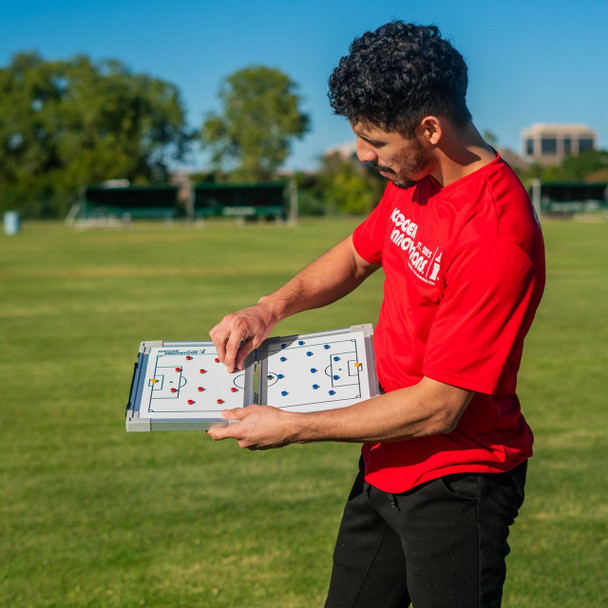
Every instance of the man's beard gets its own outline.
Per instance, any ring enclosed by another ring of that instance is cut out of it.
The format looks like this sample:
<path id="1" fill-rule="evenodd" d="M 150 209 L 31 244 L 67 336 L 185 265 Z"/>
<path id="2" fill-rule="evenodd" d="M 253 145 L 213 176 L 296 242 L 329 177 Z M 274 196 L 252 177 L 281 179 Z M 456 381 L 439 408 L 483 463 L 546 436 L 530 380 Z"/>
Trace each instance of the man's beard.
<path id="1" fill-rule="evenodd" d="M 413 180 L 401 178 L 394 179 L 390 178 L 392 182 L 397 188 L 402 189 L 407 189 L 412 187 L 419 183 L 420 180 Z"/>
<path id="2" fill-rule="evenodd" d="M 414 150 L 413 158 L 402 161 L 399 173 L 387 166 L 380 166 L 376 163 L 373 164 L 377 169 L 385 174 L 384 176 L 391 180 L 395 186 L 401 189 L 406 189 L 410 188 L 418 183 L 427 175 L 431 160 L 430 155 L 419 143 Z M 419 175 L 424 174 L 418 179 L 413 179 L 408 176 L 415 175 Z"/>

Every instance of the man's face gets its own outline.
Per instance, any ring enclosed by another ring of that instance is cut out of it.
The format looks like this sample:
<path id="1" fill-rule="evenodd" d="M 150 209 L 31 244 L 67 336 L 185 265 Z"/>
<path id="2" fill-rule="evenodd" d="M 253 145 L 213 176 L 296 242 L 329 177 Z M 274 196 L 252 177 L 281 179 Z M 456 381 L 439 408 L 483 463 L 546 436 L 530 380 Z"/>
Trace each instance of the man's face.
<path id="1" fill-rule="evenodd" d="M 398 187 L 407 188 L 415 184 L 429 174 L 434 165 L 432 155 L 415 136 L 409 140 L 396 132 L 388 132 L 368 124 L 358 123 L 351 125 L 354 132 L 357 137 L 357 156 L 361 162 L 370 162 L 379 170 L 380 174 L 389 179 Z"/>

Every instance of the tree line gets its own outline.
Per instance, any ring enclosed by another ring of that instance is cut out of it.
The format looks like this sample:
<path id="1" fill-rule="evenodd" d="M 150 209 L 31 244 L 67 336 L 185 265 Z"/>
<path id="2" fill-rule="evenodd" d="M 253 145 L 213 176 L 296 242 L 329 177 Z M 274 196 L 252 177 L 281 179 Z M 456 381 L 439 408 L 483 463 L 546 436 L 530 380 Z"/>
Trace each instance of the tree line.
<path id="1" fill-rule="evenodd" d="M 290 153 L 294 140 L 301 138 L 311 130 L 310 116 L 303 110 L 298 85 L 279 69 L 253 65 L 236 71 L 223 80 L 218 93 L 221 112 L 206 114 L 199 128 L 191 128 L 186 121 L 184 105 L 177 87 L 151 75 L 134 73 L 118 60 L 94 61 L 85 55 L 78 55 L 66 60 L 45 60 L 36 52 L 15 54 L 7 66 L 0 68 L 0 210 L 15 209 L 30 217 L 62 217 L 85 185 L 115 179 L 126 179 L 133 184 L 167 183 L 171 166 L 186 159 L 194 146 L 201 146 L 210 158 L 209 171 L 196 177 L 201 180 L 252 183 L 273 180 Z M 382 193 L 384 181 L 375 172 L 357 162 L 336 156 L 323 158 L 319 170 L 313 174 L 296 174 L 299 187 L 302 213 L 321 214 L 330 212 L 366 213 Z M 594 167 L 605 162 L 604 156 L 593 159 Z M 578 161 L 577 172 L 588 170 Z"/>
<path id="2" fill-rule="evenodd" d="M 94 61 L 82 54 L 66 60 L 46 61 L 36 52 L 15 54 L 7 66 L 0 68 L 0 207 L 21 209 L 29 216 L 57 216 L 63 214 L 85 184 L 125 178 L 134 184 L 166 183 L 171 165 L 184 160 L 197 143 L 209 152 L 212 164 L 211 173 L 218 179 L 258 182 L 271 179 L 289 154 L 291 141 L 309 131 L 309 117 L 301 111 L 297 85 L 278 70 L 260 66 L 250 66 L 231 75 L 223 83 L 219 93 L 223 108 L 222 114 L 209 114 L 199 129 L 188 127 L 183 103 L 177 86 L 146 74 L 133 73 L 118 60 Z"/>

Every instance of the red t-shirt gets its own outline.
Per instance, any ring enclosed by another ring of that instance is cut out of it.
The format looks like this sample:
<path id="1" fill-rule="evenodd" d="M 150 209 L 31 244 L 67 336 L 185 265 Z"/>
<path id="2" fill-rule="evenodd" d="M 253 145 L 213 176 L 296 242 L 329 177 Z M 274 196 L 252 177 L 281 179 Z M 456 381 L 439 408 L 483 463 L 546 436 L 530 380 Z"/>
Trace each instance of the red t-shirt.
<path id="1" fill-rule="evenodd" d="M 367 482 L 387 492 L 401 492 L 446 474 L 469 472 L 502 472 L 512 469 L 532 455 L 533 434 L 523 418 L 515 391 L 524 340 L 541 298 L 545 280 L 544 247 L 540 227 L 527 193 L 509 166 L 498 156 L 491 163 L 443 188 L 430 175 L 410 189 L 399 189 L 390 182 L 379 205 L 352 234 L 357 252 L 370 263 L 381 263 L 385 274 L 384 297 L 374 339 L 378 377 L 385 392 L 416 384 L 423 376 L 476 392 L 453 433 L 363 446 Z"/>

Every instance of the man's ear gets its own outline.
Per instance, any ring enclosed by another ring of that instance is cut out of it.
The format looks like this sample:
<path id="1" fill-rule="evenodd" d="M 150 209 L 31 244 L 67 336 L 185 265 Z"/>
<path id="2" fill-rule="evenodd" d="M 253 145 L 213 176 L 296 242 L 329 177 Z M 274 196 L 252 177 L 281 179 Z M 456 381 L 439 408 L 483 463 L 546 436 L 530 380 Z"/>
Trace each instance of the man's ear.
<path id="1" fill-rule="evenodd" d="M 441 119 L 435 116 L 429 115 L 422 119 L 416 131 L 418 139 L 430 146 L 437 146 L 443 135 L 443 127 Z"/>

